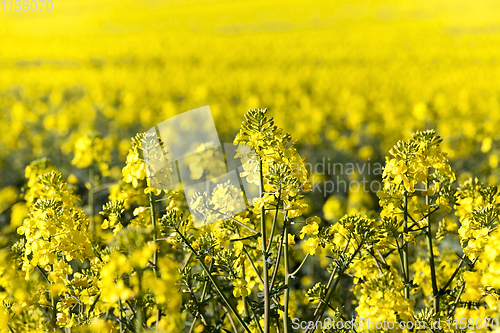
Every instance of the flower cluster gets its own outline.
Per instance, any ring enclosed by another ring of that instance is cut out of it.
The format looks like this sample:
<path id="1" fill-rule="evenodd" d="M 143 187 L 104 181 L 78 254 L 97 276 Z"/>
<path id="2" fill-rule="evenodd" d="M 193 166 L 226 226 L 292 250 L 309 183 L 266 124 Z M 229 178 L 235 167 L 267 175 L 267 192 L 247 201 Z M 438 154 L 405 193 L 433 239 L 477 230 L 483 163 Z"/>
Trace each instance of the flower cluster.
<path id="1" fill-rule="evenodd" d="M 110 151 L 111 147 L 111 139 L 103 138 L 96 132 L 88 132 L 87 134 L 80 137 L 76 140 L 74 148 L 74 157 L 71 163 L 78 168 L 86 168 L 95 164 L 97 165 L 100 171 L 103 176 L 110 176 L 109 164 L 111 161 L 111 155 Z"/>
<path id="2" fill-rule="evenodd" d="M 33 163 L 27 170 L 27 174 L 31 175 L 35 169 L 38 176 L 35 184 L 33 181 L 27 195 L 27 200 L 32 203 L 29 210 L 29 215 L 17 230 L 18 234 L 23 235 L 22 249 L 22 269 L 26 273 L 25 277 L 27 281 L 36 268 L 42 274 L 50 285 L 46 290 L 52 300 L 52 304 L 47 302 L 45 292 L 41 292 L 38 302 L 43 307 L 51 307 L 55 314 L 53 324 L 62 327 L 71 327 L 77 324 L 74 314 L 71 310 L 77 303 L 84 304 L 89 307 L 87 311 L 78 313 L 80 320 L 93 318 L 100 313 L 91 309 L 99 292 L 96 286 L 95 271 L 90 270 L 84 274 L 75 273 L 71 264 L 76 259 L 82 264 L 86 261 L 93 263 L 98 267 L 99 259 L 95 257 L 92 246 L 92 236 L 89 232 L 89 219 L 81 208 L 77 206 L 78 199 L 69 188 L 67 183 L 59 172 L 51 170 L 50 164 L 45 161 Z M 79 302 L 74 299 L 74 294 L 79 295 Z"/>
<path id="3" fill-rule="evenodd" d="M 400 320 L 407 320 L 412 318 L 413 313 L 410 301 L 402 293 L 404 286 L 394 269 L 392 272 L 386 272 L 378 276 L 368 279 L 359 286 L 361 295 L 359 301 L 356 311 L 361 318 L 370 318 L 373 322 L 380 321 L 378 322 L 389 321 L 396 322 Z M 369 326 L 364 329 L 370 329 Z"/>
<path id="4" fill-rule="evenodd" d="M 496 186 L 486 187 L 476 179 L 468 179 L 460 188 L 457 193 L 457 208 L 456 215 L 459 217 L 461 225 L 458 231 L 464 253 L 472 260 L 476 258 L 488 242 L 489 234 L 497 227 L 497 221 L 500 211 L 500 195 Z"/>
<path id="5" fill-rule="evenodd" d="M 429 130 L 424 132 L 416 132 L 409 142 L 400 141 L 389 151 L 393 158 L 386 157 L 386 164 L 383 175 L 384 183 L 384 189 L 377 193 L 380 205 L 383 209 L 382 216 L 403 218 L 401 207 L 408 204 L 408 198 L 415 197 L 414 201 L 410 202 L 410 211 L 416 211 L 417 215 L 425 216 L 428 209 L 432 207 L 450 212 L 453 204 L 453 192 L 450 186 L 457 178 L 447 162 L 446 155 L 440 148 L 441 138 L 435 135 L 435 131 Z M 432 198 L 425 204 L 418 204 L 416 196 L 417 192 L 419 196 Z M 418 184 L 423 184 L 423 189 L 416 188 Z"/>
<path id="6" fill-rule="evenodd" d="M 303 198 L 299 193 L 310 189 L 310 183 L 308 179 L 308 173 L 305 167 L 305 162 L 300 156 L 294 146 L 297 142 L 292 142 L 290 134 L 284 134 L 282 130 L 274 125 L 274 119 L 266 117 L 267 109 L 256 109 L 249 111 L 246 115 L 240 131 L 234 140 L 234 144 L 239 146 L 237 156 L 241 159 L 244 171 L 239 176 L 245 177 L 248 182 L 256 184 L 262 187 L 265 194 L 254 202 L 254 211 L 257 212 L 268 204 L 276 206 L 279 201 L 287 212 L 289 218 L 300 216 L 307 207 L 304 203 Z M 260 178 L 259 173 L 268 176 Z"/>

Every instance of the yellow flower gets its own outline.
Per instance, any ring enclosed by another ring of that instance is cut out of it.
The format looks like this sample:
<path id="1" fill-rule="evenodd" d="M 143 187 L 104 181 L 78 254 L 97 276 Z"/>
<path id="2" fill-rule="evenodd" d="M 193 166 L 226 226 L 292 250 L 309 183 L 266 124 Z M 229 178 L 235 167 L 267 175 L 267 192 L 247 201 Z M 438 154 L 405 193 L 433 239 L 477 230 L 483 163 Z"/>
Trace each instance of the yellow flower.
<path id="1" fill-rule="evenodd" d="M 95 162 L 104 176 L 110 176 L 109 163 L 111 159 L 110 150 L 110 140 L 101 138 L 99 134 L 94 132 L 90 132 L 78 138 L 75 143 L 75 155 L 72 161 L 72 164 L 79 168 L 86 168 L 90 166 Z"/>
<path id="2" fill-rule="evenodd" d="M 482 287 L 480 283 L 481 279 L 481 275 L 475 272 L 465 272 L 463 276 L 466 283 L 466 288 L 464 293 L 462 296 L 462 300 L 467 301 L 476 301 L 480 300 L 482 293 Z"/>
<path id="3" fill-rule="evenodd" d="M 311 217 L 306 219 L 306 224 L 301 230 L 300 235 L 300 239 L 303 239 L 305 235 L 317 235 L 319 232 L 319 227 L 318 222 L 319 224 L 320 220 L 318 217 Z"/>
<path id="4" fill-rule="evenodd" d="M 72 173 L 68 176 L 68 182 L 74 184 L 78 184 L 79 182 L 78 178 Z"/>
<path id="5" fill-rule="evenodd" d="M 296 244 L 295 241 L 295 235 L 288 234 L 288 240 L 287 245 L 290 249 L 291 248 Z"/>
<path id="6" fill-rule="evenodd" d="M 321 250 L 320 244 L 321 240 L 317 237 L 311 237 L 305 241 L 305 244 L 307 248 L 308 253 L 311 255 L 318 255 L 322 253 L 322 248 Z"/>
<path id="7" fill-rule="evenodd" d="M 249 295 L 251 291 L 247 286 L 247 282 L 245 280 L 241 279 L 237 279 L 232 282 L 233 284 L 233 293 L 234 297 L 238 298 L 241 297 L 245 297 Z"/>

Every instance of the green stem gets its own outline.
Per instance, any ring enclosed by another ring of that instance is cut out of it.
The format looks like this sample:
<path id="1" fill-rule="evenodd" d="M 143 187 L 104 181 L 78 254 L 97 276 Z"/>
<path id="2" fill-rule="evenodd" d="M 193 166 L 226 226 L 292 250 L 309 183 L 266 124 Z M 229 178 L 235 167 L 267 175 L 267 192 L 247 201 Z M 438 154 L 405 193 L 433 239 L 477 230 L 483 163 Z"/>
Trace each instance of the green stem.
<path id="1" fill-rule="evenodd" d="M 224 294 L 221 289 L 212 276 L 201 258 L 198 258 L 199 261 L 203 269 L 207 275 L 209 279 L 227 306 L 235 316 L 238 320 L 241 325 L 245 330 L 246 332 L 250 333 L 251 331 L 238 313 L 231 304 L 227 298 Z"/>
<path id="2" fill-rule="evenodd" d="M 217 292 L 231 312 L 237 319 L 240 324 L 245 330 L 248 333 L 252 333 L 248 327 L 241 317 L 231 304 L 211 274 L 210 270 L 208 268 L 205 264 L 203 260 L 192 247 L 190 243 L 180 231 L 178 228 L 174 227 L 175 230 L 179 236 L 180 236 L 184 243 L 196 257 L 202 268 L 205 272 L 208 278 L 212 284 L 215 288 Z"/>
<path id="3" fill-rule="evenodd" d="M 156 278 L 158 278 L 158 264 L 157 260 L 158 256 L 158 245 L 157 238 L 158 230 L 156 220 L 156 214 L 154 196 L 153 192 L 149 192 L 149 196 L 151 219 L 153 230 L 153 241 L 155 246 L 155 250 L 153 256 L 153 272 Z M 158 330 L 159 324 L 158 326 L 161 316 L 161 312 L 157 302 L 156 318 L 156 322 L 155 329 Z"/>
<path id="4" fill-rule="evenodd" d="M 452 305 L 452 306 L 448 315 L 448 318 L 450 318 L 453 314 L 457 306 L 461 296 L 464 290 L 466 285 L 465 282 L 464 282 L 460 289 L 454 302 Z"/>
<path id="5" fill-rule="evenodd" d="M 262 285 L 264 285 L 264 282 L 260 274 L 260 273 L 255 265 L 251 259 L 250 256 L 247 251 L 245 247 L 246 246 L 243 246 L 243 250 L 254 271 Z"/>
<path id="6" fill-rule="evenodd" d="M 136 314 L 136 332 L 142 332 L 143 330 L 143 310 L 142 306 L 143 306 L 141 299 L 142 295 L 142 272 L 139 270 L 137 273 L 138 277 L 138 281 L 139 291 L 137 295 Z"/>
<path id="7" fill-rule="evenodd" d="M 56 329 L 56 325 L 57 311 L 55 298 L 52 290 L 50 290 L 51 304 L 52 309 L 51 324 L 53 326 L 54 330 Z M 36 267 L 44 277 L 47 282 L 51 287 L 52 285 L 52 284 L 48 279 L 48 277 L 44 270 L 39 266 L 37 265 Z"/>
<path id="8" fill-rule="evenodd" d="M 48 277 L 44 270 L 39 266 L 37 265 L 36 267 L 39 271 L 44 277 L 47 282 L 48 283 L 50 284 L 51 283 L 48 279 Z"/>
<path id="9" fill-rule="evenodd" d="M 380 274 L 383 274 L 383 272 L 382 268 L 378 259 L 375 255 L 372 249 L 371 251 L 367 243 L 367 249 L 369 253 L 372 257 L 373 258 L 378 269 Z"/>
<path id="10" fill-rule="evenodd" d="M 251 306 L 249 306 L 248 301 L 247 299 L 247 305 L 251 311 L 253 316 L 254 321 L 257 327 L 258 328 L 260 333 L 263 333 L 263 330 L 261 326 L 258 318 L 255 312 Z"/>
<path id="11" fill-rule="evenodd" d="M 289 274 L 290 276 L 291 277 L 295 276 L 300 270 L 303 266 L 309 257 L 310 255 L 308 252 L 306 255 L 299 266 L 294 272 Z"/>
<path id="12" fill-rule="evenodd" d="M 449 312 L 447 317 L 450 318 L 453 314 L 460 300 L 460 298 L 462 294 L 465 289 L 466 285 L 465 281 L 464 281 L 460 289 L 452 306 L 452 307 Z M 469 272 L 473 270 L 476 263 L 479 258 L 480 257 L 476 257 L 471 264 L 469 268 Z M 465 254 L 464 257 L 465 259 Z"/>
<path id="13" fill-rule="evenodd" d="M 442 288 L 442 292 L 445 292 L 446 290 L 451 284 L 456 276 L 461 267 L 464 262 L 464 260 L 466 256 L 464 253 L 459 263 L 457 266 L 457 267 L 451 276 L 448 280 L 444 287 Z"/>
<path id="14" fill-rule="evenodd" d="M 249 313 L 247 301 L 245 296 L 243 296 L 242 299 L 244 310 L 244 317 L 247 318 L 249 317 Z M 243 262 L 242 265 L 242 280 L 245 281 L 245 262 Z"/>
<path id="15" fill-rule="evenodd" d="M 432 238 L 431 223 L 430 214 L 428 214 L 427 220 L 427 224 L 428 228 L 427 229 L 426 236 L 428 241 L 429 259 L 431 274 L 433 294 L 433 303 L 434 313 L 436 317 L 439 315 L 439 293 L 437 285 L 437 281 L 435 269 L 435 264 L 433 247 Z M 429 205 L 429 196 L 427 195 L 425 199 L 426 205 Z M 427 191 L 428 185 L 429 180 L 427 180 L 427 184 L 425 186 Z"/>
<path id="16" fill-rule="evenodd" d="M 237 332 L 236 326 L 234 321 L 231 316 L 231 314 L 230 314 L 228 309 L 224 306 L 222 306 L 223 310 L 226 312 L 227 316 L 228 317 L 234 332 Z"/>
<path id="17" fill-rule="evenodd" d="M 208 281 L 205 281 L 204 284 L 201 297 L 200 299 L 200 303 L 203 303 L 205 299 L 206 294 L 208 289 Z M 191 325 L 189 332 L 190 333 L 194 330 L 195 326 L 198 316 L 198 314 L 196 314 Z M 213 264 L 213 262 L 212 260 L 209 267 L 209 271 L 211 272 Z M 190 257 L 192 256 L 193 252 L 190 252 Z"/>
<path id="18" fill-rule="evenodd" d="M 393 235 L 395 240 L 397 249 L 400 259 L 402 269 L 402 273 L 405 281 L 406 283 L 406 273 L 404 264 L 403 253 L 402 254 L 403 250 L 402 247 L 399 246 L 398 236 L 394 231 L 394 235 Z M 404 242 L 404 236 L 403 238 L 403 244 Z"/>
<path id="19" fill-rule="evenodd" d="M 95 217 L 94 196 L 94 183 L 95 173 L 94 164 L 92 164 L 89 169 L 89 181 L 90 187 L 88 195 L 89 195 L 88 202 L 89 200 L 90 221 L 90 233 L 95 236 L 95 220 L 94 215 Z"/>
<path id="20" fill-rule="evenodd" d="M 275 213 L 273 220 L 270 236 L 268 245 L 266 249 L 266 252 L 270 253 L 269 252 L 272 245 L 272 241 L 277 223 L 278 217 L 279 208 L 280 202 L 281 193 L 281 189 L 280 187 Z"/>
<path id="21" fill-rule="evenodd" d="M 206 209 L 224 216 L 227 219 L 232 220 L 232 221 L 249 230 L 255 234 L 259 234 L 260 233 L 256 230 L 246 225 L 240 221 L 231 216 L 220 211 L 209 207 L 205 206 Z"/>
<path id="22" fill-rule="evenodd" d="M 284 220 L 283 222 L 283 226 L 278 247 L 277 257 L 276 261 L 274 265 L 273 273 L 269 284 L 269 288 L 272 290 L 279 269 L 279 265 L 281 260 L 281 255 L 283 247 L 284 241 L 285 224 L 287 223 L 287 212 L 285 212 Z"/>
<path id="23" fill-rule="evenodd" d="M 119 306 L 119 310 L 120 326 L 120 333 L 123 333 L 123 309 L 121 299 L 118 300 Z"/>
<path id="24" fill-rule="evenodd" d="M 203 325 L 208 326 L 207 321 L 202 312 L 202 310 L 200 304 L 197 299 L 195 294 L 193 290 L 189 287 L 189 291 L 194 302 L 199 315 L 200 315 Z"/>
<path id="25" fill-rule="evenodd" d="M 283 243 L 284 241 L 283 250 L 284 258 L 285 280 L 285 286 L 287 287 L 284 291 L 284 304 L 283 319 L 284 333 L 289 333 L 289 320 L 288 316 L 289 304 L 289 298 L 290 286 L 289 284 L 290 280 L 289 267 L 288 244 L 288 226 L 287 221 L 284 221 L 284 236 Z"/>
<path id="26" fill-rule="evenodd" d="M 270 325 L 270 301 L 269 290 L 267 253 L 266 238 L 265 211 L 264 205 L 262 205 L 261 210 L 261 242 L 262 248 L 263 270 L 263 278 L 264 286 L 263 284 L 264 294 L 264 333 L 269 333 Z M 261 199 L 264 195 L 264 185 L 263 168 L 263 164 L 262 157 L 259 157 L 260 193 Z"/>
<path id="27" fill-rule="evenodd" d="M 24 200 L 21 199 L 20 199 L 16 200 L 16 201 L 12 203 L 7 207 L 1 211 L 0 210 L 0 215 L 4 214 L 6 212 L 10 209 L 15 205 L 20 202 Z"/>
<path id="28" fill-rule="evenodd" d="M 404 295 L 408 300 L 410 296 L 410 288 L 409 283 L 410 279 L 409 268 L 409 248 L 408 243 L 405 239 L 405 236 L 408 232 L 408 200 L 406 191 L 405 190 L 404 199 L 404 222 L 403 245 L 403 255 L 404 277 L 405 284 Z"/>
<path id="29" fill-rule="evenodd" d="M 52 326 L 56 332 L 57 328 L 57 323 L 56 325 L 57 317 L 57 303 L 56 298 L 53 291 L 51 289 L 51 297 L 52 315 Z"/>
<path id="30" fill-rule="evenodd" d="M 315 311 L 313 317 L 314 315 L 313 324 L 319 321 L 328 307 L 331 299 L 339 282 L 345 271 L 359 252 L 363 243 L 360 243 L 356 250 L 351 256 L 344 267 L 341 269 L 339 269 L 339 266 L 335 266 L 334 270 L 332 272 L 329 280 L 326 287 L 327 293 L 325 300 L 320 300 L 320 301 Z M 346 246 L 343 250 L 342 255 L 345 253 L 350 243 L 349 241 Z M 333 280 L 338 271 L 337 280 L 336 278 L 334 283 Z M 313 332 L 308 329 L 306 332 Z"/>

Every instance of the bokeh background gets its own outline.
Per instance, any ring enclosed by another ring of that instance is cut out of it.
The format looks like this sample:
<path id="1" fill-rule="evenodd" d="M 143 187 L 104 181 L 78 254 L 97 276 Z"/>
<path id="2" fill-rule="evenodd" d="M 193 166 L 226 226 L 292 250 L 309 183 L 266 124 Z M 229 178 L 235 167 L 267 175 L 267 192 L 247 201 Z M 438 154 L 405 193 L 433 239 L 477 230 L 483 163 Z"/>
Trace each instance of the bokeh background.
<path id="1" fill-rule="evenodd" d="M 99 132 L 112 146 L 112 177 L 118 178 L 133 135 L 181 112 L 210 104 L 221 140 L 232 142 L 247 108 L 266 107 L 277 123 L 299 140 L 299 152 L 312 163 L 328 158 L 339 163 L 383 162 L 389 148 L 400 139 L 408 139 L 412 131 L 433 128 L 442 136 L 453 167 L 463 175 L 474 174 L 490 185 L 498 182 L 500 106 L 500 7 L 495 0 L 379 1 L 170 1 L 54 0 L 53 11 L 0 11 L 0 168 L 0 207 L 8 207 L 12 193 L 24 183 L 24 168 L 33 158 L 50 157 L 66 177 L 73 171 L 80 178 L 89 177 L 85 169 L 79 174 L 71 164 L 76 140 L 90 130 Z M 332 219 L 350 209 L 356 210 L 361 206 L 371 209 L 378 204 L 372 193 L 335 193 L 323 218 Z M 322 214 L 323 203 L 329 198 L 314 192 L 311 197 L 312 209 Z M 315 175 L 317 181 L 325 181 L 335 175 Z"/>

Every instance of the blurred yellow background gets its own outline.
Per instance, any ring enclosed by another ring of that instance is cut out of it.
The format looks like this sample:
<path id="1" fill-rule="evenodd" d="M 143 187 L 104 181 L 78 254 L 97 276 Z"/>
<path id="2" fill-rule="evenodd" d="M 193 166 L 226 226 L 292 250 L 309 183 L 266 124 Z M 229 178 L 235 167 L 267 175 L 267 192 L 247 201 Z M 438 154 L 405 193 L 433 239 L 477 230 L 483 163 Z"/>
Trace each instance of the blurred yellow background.
<path id="1" fill-rule="evenodd" d="M 119 157 L 124 158 L 130 137 L 173 115 L 206 104 L 210 105 L 220 134 L 224 140 L 233 140 L 244 113 L 248 108 L 267 107 L 278 123 L 306 145 L 313 145 L 324 151 L 345 151 L 359 159 L 381 159 L 397 140 L 407 138 L 416 129 L 435 128 L 445 140 L 445 148 L 455 160 L 468 156 L 460 163 L 489 172 L 498 165 L 497 129 L 500 124 L 500 10 L 496 1 L 231 1 L 55 1 L 52 11 L 0 11 L 0 158 L 3 168 L 16 175 L 22 175 L 24 166 L 33 158 L 49 155 L 63 164 L 71 158 L 75 140 L 89 130 L 97 130 L 113 141 Z M 306 152 L 309 158 L 316 158 L 313 153 Z"/>

